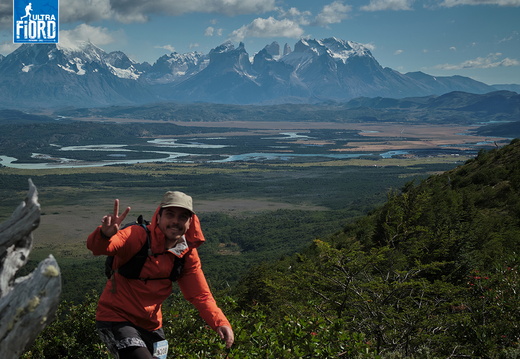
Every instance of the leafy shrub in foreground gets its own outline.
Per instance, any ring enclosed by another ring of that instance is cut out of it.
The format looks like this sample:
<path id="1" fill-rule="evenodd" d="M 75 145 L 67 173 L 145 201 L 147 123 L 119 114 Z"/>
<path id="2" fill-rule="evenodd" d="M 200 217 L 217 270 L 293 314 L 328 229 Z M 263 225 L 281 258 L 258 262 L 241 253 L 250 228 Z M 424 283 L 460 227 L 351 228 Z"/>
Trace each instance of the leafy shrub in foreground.
<path id="1" fill-rule="evenodd" d="M 165 306 L 164 314 L 165 320 L 164 328 L 171 347 L 170 353 L 173 357 L 187 359 L 214 358 L 222 357 L 242 359 L 265 358 L 288 359 L 301 358 L 376 358 L 372 344 L 367 342 L 362 334 L 348 332 L 340 322 L 329 322 L 317 315 L 301 317 L 294 315 L 286 315 L 280 319 L 273 312 L 273 308 L 258 306 L 246 310 L 239 308 L 238 303 L 230 297 L 226 297 L 220 305 L 226 313 L 233 326 L 235 334 L 235 343 L 230 350 L 226 350 L 222 341 L 198 316 L 196 310 L 179 296 L 173 296 L 172 302 Z"/>
<path id="2" fill-rule="evenodd" d="M 222 306 L 227 313 L 234 328 L 236 339 L 231 350 L 227 350 L 217 334 L 204 323 L 194 308 L 179 295 L 174 294 L 164 307 L 164 329 L 170 348 L 168 357 L 182 359 L 225 358 L 247 359 L 266 358 L 280 359 L 307 358 L 379 358 L 374 353 L 373 345 L 361 334 L 346 331 L 340 322 L 331 322 L 317 316 L 301 318 L 295 315 L 286 315 L 281 321 L 271 314 L 268 308 L 256 307 L 247 311 L 241 310 L 233 299 L 226 297 Z M 61 304 L 55 321 L 43 331 L 34 344 L 21 358 L 25 359 L 64 358 L 84 358 L 88 359 L 111 358 L 98 336 L 95 327 L 95 311 L 97 299 L 90 295 L 83 304 L 76 305 L 65 302 Z"/>
<path id="3" fill-rule="evenodd" d="M 108 352 L 98 336 L 95 326 L 95 313 L 97 302 L 97 298 L 93 295 L 88 295 L 83 303 L 77 305 L 67 302 L 62 302 L 59 306 L 57 311 L 55 320 L 40 333 L 32 347 L 21 356 L 22 359 L 40 359 L 49 358 L 72 359 L 82 358 L 83 359 L 93 359 L 110 358 Z"/>

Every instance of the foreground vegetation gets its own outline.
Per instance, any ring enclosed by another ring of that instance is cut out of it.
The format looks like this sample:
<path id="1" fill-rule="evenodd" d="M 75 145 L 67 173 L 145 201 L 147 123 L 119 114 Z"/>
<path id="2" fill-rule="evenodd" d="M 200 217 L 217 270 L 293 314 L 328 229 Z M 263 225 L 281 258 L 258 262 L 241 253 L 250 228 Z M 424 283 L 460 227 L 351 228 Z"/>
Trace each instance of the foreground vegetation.
<path id="1" fill-rule="evenodd" d="M 518 272 L 520 255 L 520 140 L 515 140 L 508 146 L 488 152 L 481 151 L 476 158 L 457 168 L 416 183 L 410 182 L 399 191 L 390 193 L 384 204 L 333 234 L 317 236 L 310 246 L 296 254 L 266 261 L 249 272 L 237 286 L 219 294 L 220 304 L 229 316 L 237 335 L 236 344 L 229 353 L 178 293 L 165 307 L 165 326 L 172 357 L 181 358 L 428 358 L 518 358 L 520 354 L 520 277 Z M 56 321 L 45 330 L 23 358 L 103 358 L 108 356 L 93 330 L 96 295 L 92 294 L 81 303 L 63 303 Z"/>

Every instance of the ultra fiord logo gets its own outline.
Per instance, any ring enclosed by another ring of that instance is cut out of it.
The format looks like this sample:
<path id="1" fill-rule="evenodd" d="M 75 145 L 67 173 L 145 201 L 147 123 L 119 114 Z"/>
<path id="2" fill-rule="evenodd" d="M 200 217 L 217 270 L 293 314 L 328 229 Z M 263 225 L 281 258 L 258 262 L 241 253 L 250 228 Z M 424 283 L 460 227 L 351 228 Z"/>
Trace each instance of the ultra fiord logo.
<path id="1" fill-rule="evenodd" d="M 59 23 L 58 18 L 58 0 L 13 0 L 13 23 L 14 27 L 13 34 L 13 43 L 58 43 L 58 27 Z"/>

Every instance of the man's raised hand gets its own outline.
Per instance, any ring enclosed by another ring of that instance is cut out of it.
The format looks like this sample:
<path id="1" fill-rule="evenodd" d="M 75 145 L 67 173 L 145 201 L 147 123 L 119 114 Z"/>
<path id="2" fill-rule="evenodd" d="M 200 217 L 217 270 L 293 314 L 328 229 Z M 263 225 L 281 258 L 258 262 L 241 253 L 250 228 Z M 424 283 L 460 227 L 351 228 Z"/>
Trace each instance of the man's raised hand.
<path id="1" fill-rule="evenodd" d="M 125 219 L 131 208 L 127 207 L 124 212 L 119 215 L 119 200 L 115 198 L 114 205 L 114 209 L 112 214 L 105 215 L 102 219 L 101 232 L 107 237 L 111 237 L 116 234 L 120 227 L 120 225 L 124 219 Z"/>

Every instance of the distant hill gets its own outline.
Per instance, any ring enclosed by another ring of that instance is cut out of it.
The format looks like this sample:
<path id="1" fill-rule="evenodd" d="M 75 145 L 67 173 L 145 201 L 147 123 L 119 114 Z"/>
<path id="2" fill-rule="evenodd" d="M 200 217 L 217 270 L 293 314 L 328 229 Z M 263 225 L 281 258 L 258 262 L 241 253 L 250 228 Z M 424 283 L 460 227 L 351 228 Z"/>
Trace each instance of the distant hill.
<path id="1" fill-rule="evenodd" d="M 49 122 L 54 120 L 52 117 L 43 115 L 37 115 L 23 112 L 23 111 L 3 109 L 0 109 L 0 124 L 5 124 L 10 123 L 17 124 L 37 122 Z"/>
<path id="2" fill-rule="evenodd" d="M 383 68 L 367 48 L 358 43 L 335 38 L 317 40 L 303 39 L 295 44 L 293 50 L 287 44 L 282 51 L 277 42 L 270 44 L 251 58 L 241 42 L 237 48 L 229 41 L 213 49 L 208 54 L 196 53 L 180 54 L 174 53 L 160 57 L 153 65 L 133 61 L 121 51 L 107 53 L 89 42 L 71 49 L 55 44 L 25 44 L 0 60 L 0 107 L 23 109 L 40 108 L 95 107 L 117 105 L 138 105 L 162 102 L 194 103 L 199 102 L 231 104 L 274 104 L 291 103 L 304 104 L 337 101 L 343 102 L 360 97 L 420 97 L 458 91 L 480 94 L 496 91 L 498 88 L 462 76 L 436 77 L 420 72 L 403 74 L 389 68 Z M 518 90 L 514 85 L 504 85 L 499 89 Z"/>
<path id="3" fill-rule="evenodd" d="M 502 90 L 511 91 L 515 92 L 520 93 L 520 84 L 494 84 L 493 87 L 498 90 Z"/>
<path id="4" fill-rule="evenodd" d="M 56 116 L 68 118 L 83 117 L 100 118 L 127 118 L 160 121 L 204 121 L 208 122 L 231 121 L 255 121 L 259 120 L 280 121 L 328 121 L 363 122 L 367 121 L 378 122 L 403 122 L 429 124 L 435 123 L 480 125 L 497 121 L 513 122 L 518 120 L 520 112 L 520 95 L 514 92 L 504 91 L 496 91 L 485 94 L 476 94 L 461 92 L 452 92 L 438 96 L 412 97 L 402 99 L 379 97 L 372 98 L 362 97 L 345 102 L 332 101 L 316 104 L 295 104 L 261 105 L 252 106 L 248 105 L 197 103 L 191 104 L 165 103 L 136 106 L 113 106 L 105 108 L 91 108 L 69 109 L 56 111 Z M 517 136 L 503 136 L 507 129 L 507 123 L 500 136 L 512 138 Z"/>
<path id="5" fill-rule="evenodd" d="M 495 123 L 480 128 L 475 131 L 478 135 L 487 136 L 494 136 L 510 138 L 512 137 L 516 138 L 520 138 L 520 121 L 513 122 Z"/>

